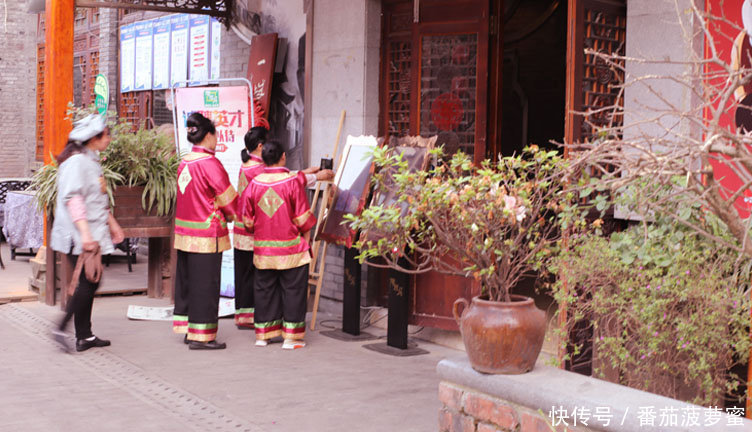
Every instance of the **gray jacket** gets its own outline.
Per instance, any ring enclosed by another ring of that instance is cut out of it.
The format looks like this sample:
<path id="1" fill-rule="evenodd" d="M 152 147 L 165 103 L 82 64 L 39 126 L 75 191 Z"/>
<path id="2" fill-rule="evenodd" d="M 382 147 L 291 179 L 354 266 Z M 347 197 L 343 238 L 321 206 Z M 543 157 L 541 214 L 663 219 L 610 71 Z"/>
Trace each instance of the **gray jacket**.
<path id="1" fill-rule="evenodd" d="M 73 196 L 79 195 L 84 199 L 88 224 L 92 239 L 99 243 L 102 254 L 108 254 L 114 251 L 108 223 L 109 213 L 109 200 L 107 194 L 102 192 L 102 187 L 100 181 L 103 175 L 98 156 L 95 152 L 87 149 L 82 153 L 76 154 L 70 157 L 59 166 L 57 177 L 57 197 L 53 225 L 51 233 L 50 246 L 55 251 L 79 255 L 82 251 L 81 237 L 72 220 L 66 204 Z"/>

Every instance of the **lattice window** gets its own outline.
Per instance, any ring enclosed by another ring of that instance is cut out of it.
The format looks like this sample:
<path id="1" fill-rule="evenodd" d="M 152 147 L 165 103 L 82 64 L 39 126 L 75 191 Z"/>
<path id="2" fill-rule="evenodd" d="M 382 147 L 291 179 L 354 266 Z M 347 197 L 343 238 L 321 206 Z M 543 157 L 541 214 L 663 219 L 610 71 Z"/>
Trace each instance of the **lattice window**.
<path id="1" fill-rule="evenodd" d="M 83 97 L 84 93 L 84 78 L 86 70 L 86 65 L 87 61 L 85 57 L 81 55 L 76 55 L 73 60 L 73 104 L 78 107 L 84 106 L 84 101 Z"/>
<path id="2" fill-rule="evenodd" d="M 88 19 L 88 9 L 84 8 L 76 8 L 74 16 L 74 31 L 82 29 L 88 27 L 89 24 Z"/>
<path id="3" fill-rule="evenodd" d="M 140 101 L 139 92 L 128 92 L 124 93 L 121 93 L 120 104 L 119 117 L 127 121 L 133 125 L 135 131 L 135 127 L 141 122 L 140 113 Z"/>
<path id="4" fill-rule="evenodd" d="M 472 157 L 475 149 L 476 105 L 477 48 L 478 44 L 477 33 L 423 36 L 421 42 L 420 89 L 420 135 L 425 136 L 438 135 L 437 145 L 444 145 L 449 155 L 460 149 Z"/>
<path id="5" fill-rule="evenodd" d="M 37 64 L 36 107 L 36 161 L 43 161 L 44 155 L 44 100 L 44 67 L 45 63 L 44 59 L 45 53 L 43 43 L 37 46 Z"/>
<path id="6" fill-rule="evenodd" d="M 388 134 L 400 137 L 408 134 L 410 126 L 410 93 L 411 43 L 408 41 L 391 41 L 388 47 L 388 67 L 386 79 L 388 103 L 387 114 L 388 112 Z"/>
<path id="7" fill-rule="evenodd" d="M 582 93 L 582 111 L 595 110 L 617 105 L 622 106 L 624 101 L 619 97 L 619 90 L 613 86 L 622 83 L 624 78 L 621 70 L 611 67 L 603 60 L 592 54 L 585 54 L 583 60 Z M 584 47 L 595 51 L 623 56 L 625 52 L 626 30 L 626 16 L 585 8 L 584 14 L 583 43 Z M 582 140 L 589 140 L 593 134 L 593 125 L 597 127 L 620 126 L 623 119 L 619 117 L 614 117 L 610 111 L 604 111 L 587 117 L 589 122 L 582 122 L 581 128 Z"/>
<path id="8" fill-rule="evenodd" d="M 89 62 L 88 62 L 85 82 L 84 95 L 83 99 L 86 106 L 91 105 L 94 101 L 94 95 L 93 93 L 96 76 L 99 72 L 99 51 L 91 51 L 89 54 Z"/>

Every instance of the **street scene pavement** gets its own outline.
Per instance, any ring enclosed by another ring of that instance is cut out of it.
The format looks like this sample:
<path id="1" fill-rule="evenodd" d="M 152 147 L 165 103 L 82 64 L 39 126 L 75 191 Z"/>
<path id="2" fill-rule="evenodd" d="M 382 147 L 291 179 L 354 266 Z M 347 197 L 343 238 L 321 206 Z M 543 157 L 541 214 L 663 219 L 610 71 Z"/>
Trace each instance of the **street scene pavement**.
<path id="1" fill-rule="evenodd" d="M 129 305 L 168 307 L 169 300 L 148 298 L 144 295 L 109 295 L 95 298 L 92 320 L 94 334 L 112 341 L 112 346 L 70 354 L 63 353 L 49 336 L 62 313 L 59 306 L 50 307 L 33 299 L 0 304 L 0 383 L 0 431 L 328 431 L 421 431 L 436 430 L 438 409 L 436 365 L 442 358 L 462 355 L 459 351 L 421 341 L 419 346 L 430 353 L 413 357 L 394 357 L 363 349 L 368 342 L 345 342 L 322 336 L 319 331 L 340 325 L 340 318 L 320 313 L 318 331 L 308 331 L 306 348 L 283 352 L 279 343 L 260 348 L 253 345 L 253 332 L 238 330 L 231 319 L 220 319 L 218 339 L 229 344 L 224 351 L 191 351 L 183 344 L 182 335 L 172 334 L 170 321 L 135 321 L 125 317 Z M 6 244 L 1 248 L 6 269 L 0 271 L 0 294 L 23 291 L 23 282 L 31 274 L 27 257 L 9 258 Z M 141 260 L 129 274 L 122 259 L 106 268 L 101 289 L 146 285 L 146 260 Z M 371 327 L 366 331 L 383 338 L 385 330 Z"/>

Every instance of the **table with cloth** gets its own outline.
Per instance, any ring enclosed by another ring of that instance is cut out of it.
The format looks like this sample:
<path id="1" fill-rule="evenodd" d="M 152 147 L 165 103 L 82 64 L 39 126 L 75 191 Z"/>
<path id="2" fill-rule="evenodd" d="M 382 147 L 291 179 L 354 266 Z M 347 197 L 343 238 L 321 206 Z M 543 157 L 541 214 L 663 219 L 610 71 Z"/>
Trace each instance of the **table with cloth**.
<path id="1" fill-rule="evenodd" d="M 11 259 L 14 259 L 16 254 L 15 249 L 39 249 L 43 244 L 43 235 L 44 225 L 42 212 L 37 208 L 35 196 L 35 192 L 31 191 L 8 191 L 3 209 L 4 218 L 2 231 L 10 246 L 11 250 Z"/>

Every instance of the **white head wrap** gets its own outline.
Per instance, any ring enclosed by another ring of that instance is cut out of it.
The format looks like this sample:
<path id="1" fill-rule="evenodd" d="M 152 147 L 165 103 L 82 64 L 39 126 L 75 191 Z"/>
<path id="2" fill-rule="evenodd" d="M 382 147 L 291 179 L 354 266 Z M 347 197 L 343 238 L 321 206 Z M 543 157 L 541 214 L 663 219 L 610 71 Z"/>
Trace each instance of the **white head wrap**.
<path id="1" fill-rule="evenodd" d="M 87 141 L 102 132 L 106 127 L 106 123 L 103 116 L 96 114 L 91 114 L 86 117 L 73 123 L 74 128 L 69 135 L 69 140 L 73 141 L 77 141 L 82 143 Z"/>
<path id="2" fill-rule="evenodd" d="M 742 7 L 742 20 L 744 28 L 750 38 L 752 38 L 752 2 L 749 0 L 744 0 Z"/>

